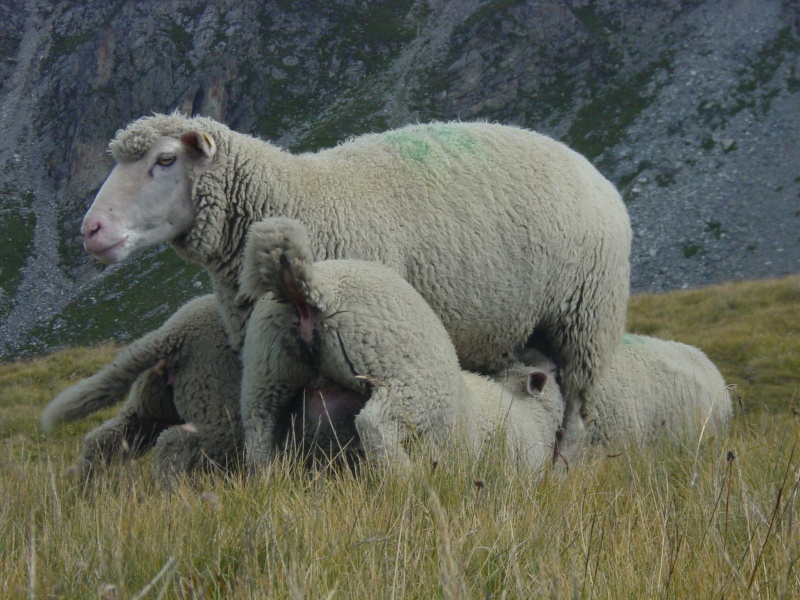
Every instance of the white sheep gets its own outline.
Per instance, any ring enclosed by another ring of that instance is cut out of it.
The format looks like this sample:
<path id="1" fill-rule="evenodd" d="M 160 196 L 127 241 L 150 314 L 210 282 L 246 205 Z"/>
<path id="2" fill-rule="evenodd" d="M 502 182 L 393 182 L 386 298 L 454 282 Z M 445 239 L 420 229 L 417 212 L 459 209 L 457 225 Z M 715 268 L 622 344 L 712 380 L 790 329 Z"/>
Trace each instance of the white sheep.
<path id="1" fill-rule="evenodd" d="M 235 467 L 243 457 L 243 439 L 239 406 L 241 371 L 238 354 L 230 348 L 215 295 L 209 295 L 189 301 L 159 328 L 119 351 L 113 361 L 95 374 L 62 391 L 50 402 L 41 415 L 42 428 L 49 432 L 59 424 L 77 419 L 121 401 L 130 388 L 129 397 L 117 415 L 89 433 L 85 438 L 78 466 L 82 474 L 89 475 L 121 455 L 126 446 L 134 457 L 155 446 L 155 456 L 161 472 L 168 474 L 214 465 L 227 469 Z"/>
<path id="2" fill-rule="evenodd" d="M 698 436 L 704 428 L 706 432 L 723 430 L 732 416 L 732 402 L 723 377 L 711 360 L 698 348 L 675 341 L 668 341 L 646 336 L 627 334 L 598 382 L 595 391 L 596 422 L 588 429 L 590 443 L 607 445 L 615 441 L 631 439 L 641 444 L 654 437 L 667 435 L 682 439 Z"/>
<path id="3" fill-rule="evenodd" d="M 564 401 L 555 378 L 555 369 L 552 363 L 537 361 L 537 365 L 529 366 L 518 363 L 512 365 L 495 378 L 489 378 L 466 371 L 462 372 L 463 390 L 458 403 L 458 422 L 473 453 L 479 453 L 498 436 L 504 443 L 506 457 L 521 469 L 533 474 L 539 473 L 544 465 L 549 465 L 552 458 L 557 433 L 563 417 Z"/>
<path id="4" fill-rule="evenodd" d="M 682 439 L 699 435 L 703 429 L 708 432 L 722 430 L 732 417 L 732 404 L 724 379 L 716 367 L 701 350 L 682 343 L 633 334 L 626 334 L 593 390 L 596 419 L 589 427 L 588 434 L 590 444 L 608 445 L 617 442 L 630 440 L 641 444 L 660 436 L 668 435 Z M 551 369 L 552 361 L 536 350 L 525 350 L 517 354 L 517 359 L 534 368 Z"/>
<path id="5" fill-rule="evenodd" d="M 246 232 L 251 224 L 269 215 L 296 218 L 310 230 L 314 255 L 320 260 L 345 258 L 377 261 L 394 269 L 423 296 L 449 332 L 463 367 L 489 373 L 501 367 L 499 356 L 528 342 L 543 342 L 551 347 L 560 366 L 567 406 L 562 452 L 579 444 L 584 433 L 582 417 L 592 414 L 587 395 L 623 332 L 629 286 L 630 225 L 626 209 L 614 187 L 584 158 L 552 139 L 523 129 L 485 123 L 435 123 L 364 136 L 314 154 L 293 155 L 206 118 L 157 115 L 136 120 L 109 144 L 118 163 L 100 190 L 82 225 L 85 248 L 103 262 L 117 262 L 141 247 L 169 241 L 182 256 L 205 266 L 211 275 L 233 347 L 239 348 L 252 304 L 239 294 L 238 281 Z"/>

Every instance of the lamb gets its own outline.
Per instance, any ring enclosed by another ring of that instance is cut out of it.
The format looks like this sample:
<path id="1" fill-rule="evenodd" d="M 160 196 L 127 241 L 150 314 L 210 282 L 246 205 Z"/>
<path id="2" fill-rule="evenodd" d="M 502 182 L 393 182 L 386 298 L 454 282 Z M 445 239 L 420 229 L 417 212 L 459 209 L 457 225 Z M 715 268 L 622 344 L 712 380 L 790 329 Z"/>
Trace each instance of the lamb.
<path id="1" fill-rule="evenodd" d="M 462 372 L 463 390 L 458 407 L 459 421 L 471 451 L 475 454 L 479 454 L 496 435 L 504 440 L 506 457 L 520 469 L 536 475 L 553 455 L 557 431 L 563 418 L 564 402 L 555 377 L 555 367 L 551 361 L 539 360 L 536 365 L 528 366 L 521 363 L 513 363 L 493 379 L 466 371 Z"/>
<path id="2" fill-rule="evenodd" d="M 704 428 L 708 432 L 723 430 L 732 416 L 732 403 L 723 377 L 711 360 L 698 348 L 675 341 L 668 341 L 646 336 L 627 334 L 595 388 L 595 405 L 598 417 L 589 430 L 589 441 L 593 444 L 608 445 L 628 437 L 640 444 L 655 437 L 667 435 L 682 439 L 686 436 L 698 436 Z"/>
<path id="3" fill-rule="evenodd" d="M 724 429 L 732 415 L 732 404 L 724 379 L 716 367 L 700 349 L 678 342 L 631 334 L 626 334 L 593 391 L 597 419 L 589 426 L 588 435 L 590 444 L 607 446 L 622 441 L 630 440 L 642 444 L 659 436 L 669 435 L 682 439 L 686 436 L 697 436 L 702 430 L 715 431 Z M 527 349 L 516 354 L 516 359 L 535 369 L 551 369 L 553 364 L 549 358 L 535 350 Z"/>
<path id="4" fill-rule="evenodd" d="M 118 262 L 139 248 L 169 241 L 180 255 L 205 266 L 212 278 L 232 347 L 239 350 L 253 301 L 240 294 L 238 281 L 246 232 L 252 223 L 270 215 L 297 218 L 311 232 L 314 255 L 320 260 L 345 258 L 377 261 L 393 269 L 419 292 L 445 325 L 464 368 L 491 373 L 502 367 L 500 356 L 527 343 L 549 346 L 562 371 L 562 385 L 567 404 L 561 452 L 578 447 L 584 435 L 583 419 L 591 418 L 590 390 L 622 337 L 629 289 L 630 222 L 618 192 L 586 159 L 550 138 L 518 128 L 484 123 L 431 123 L 357 138 L 315 154 L 293 155 L 206 118 L 185 118 L 175 114 L 141 118 L 119 132 L 109 147 L 118 163 L 99 192 L 82 225 L 85 249 L 103 262 Z"/>
<path id="5" fill-rule="evenodd" d="M 208 295 L 193 300 L 183 306 L 160 328 L 139 339 L 118 353 L 112 362 L 97 373 L 60 392 L 46 407 L 41 416 L 41 427 L 49 432 L 61 423 L 75 420 L 121 400 L 130 387 L 129 397 L 116 416 L 86 435 L 77 467 L 82 475 L 89 476 L 107 465 L 127 447 L 132 456 L 138 456 L 154 446 L 158 470 L 167 475 L 215 466 L 228 470 L 242 462 L 243 449 L 239 399 L 241 372 L 239 357 L 229 346 L 215 295 Z"/>
<path id="6" fill-rule="evenodd" d="M 48 433 L 61 423 L 73 421 L 121 401 L 130 388 L 129 397 L 117 415 L 86 435 L 77 465 L 79 474 L 88 478 L 122 455 L 126 447 L 130 456 L 137 457 L 154 447 L 157 471 L 168 476 L 213 467 L 232 472 L 244 461 L 244 444 L 239 406 L 241 373 L 240 358 L 229 346 L 216 297 L 209 295 L 189 301 L 161 327 L 121 350 L 112 362 L 97 373 L 60 392 L 43 411 L 40 421 L 43 430 Z M 351 464 L 362 455 L 351 422 L 365 400 L 321 379 L 294 399 L 278 430 L 279 445 L 294 455 L 324 464 L 338 458 Z"/>
<path id="7" fill-rule="evenodd" d="M 276 426 L 294 397 L 306 387 L 315 387 L 320 376 L 367 399 L 355 416 L 354 425 L 367 456 L 393 463 L 410 463 L 403 446 L 415 434 L 442 444 L 455 424 L 455 403 L 460 391 L 460 372 L 456 352 L 440 320 L 414 288 L 394 271 L 378 263 L 354 260 L 333 260 L 314 263 L 308 233 L 298 221 L 274 217 L 251 225 L 240 282 L 242 293 L 255 304 L 247 326 L 242 356 L 242 385 L 241 406 L 248 466 L 254 467 L 269 460 L 276 450 Z"/>

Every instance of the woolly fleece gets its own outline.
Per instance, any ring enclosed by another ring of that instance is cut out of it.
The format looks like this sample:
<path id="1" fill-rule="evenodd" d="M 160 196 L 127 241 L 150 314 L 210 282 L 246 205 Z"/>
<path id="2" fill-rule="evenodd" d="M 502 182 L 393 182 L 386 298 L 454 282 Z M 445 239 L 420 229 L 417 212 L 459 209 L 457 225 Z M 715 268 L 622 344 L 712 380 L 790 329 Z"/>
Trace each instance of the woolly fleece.
<path id="1" fill-rule="evenodd" d="M 155 446 L 156 462 L 160 471 L 167 475 L 213 465 L 230 468 L 243 459 L 243 439 L 239 410 L 240 368 L 238 355 L 230 349 L 215 296 L 209 295 L 189 301 L 158 329 L 141 338 L 119 352 L 111 363 L 95 374 L 60 392 L 43 411 L 40 421 L 44 430 L 49 432 L 61 423 L 77 419 L 120 401 L 130 388 L 129 396 L 117 415 L 86 435 L 78 464 L 82 473 L 89 474 L 105 466 L 120 456 L 125 445 L 135 457 Z"/>
<path id="2" fill-rule="evenodd" d="M 413 287 L 392 270 L 377 263 L 352 260 L 323 261 L 312 264 L 310 242 L 303 226 L 295 220 L 276 218 L 255 223 L 249 232 L 241 281 L 242 292 L 252 299 L 258 298 L 248 324 L 243 352 L 242 409 L 248 465 L 264 464 L 276 451 L 275 431 L 278 420 L 297 393 L 321 376 L 368 398 L 355 419 L 355 426 L 367 457 L 395 463 L 409 462 L 402 444 L 415 434 L 442 442 L 454 424 L 454 404 L 460 389 L 460 373 L 455 350 L 440 320 Z"/>
<path id="3" fill-rule="evenodd" d="M 189 177 L 195 216 L 190 230 L 177 233 L 171 243 L 180 254 L 207 267 L 222 305 L 231 343 L 238 349 L 252 304 L 239 296 L 237 283 L 246 231 L 251 224 L 269 215 L 297 218 L 309 229 L 314 256 L 320 260 L 345 258 L 377 261 L 394 269 L 422 295 L 449 332 L 463 367 L 488 372 L 501 368 L 497 357 L 526 343 L 531 333 L 548 342 L 561 366 L 563 391 L 567 400 L 566 425 L 578 444 L 583 426 L 577 412 L 592 414 L 586 398 L 596 378 L 622 337 L 629 286 L 630 225 L 627 212 L 615 188 L 584 158 L 557 141 L 524 129 L 485 123 L 433 123 L 355 138 L 334 148 L 311 154 L 293 155 L 206 118 L 157 115 L 140 119 L 118 133 L 110 148 L 120 165 L 140 159 L 159 136 L 178 137 L 192 131 L 215 143 L 212 163 L 193 167 Z M 110 198 L 101 192 L 89 213 L 97 214 L 111 202 L 118 214 L 131 198 Z"/>
<path id="4" fill-rule="evenodd" d="M 678 342 L 637 335 L 627 334 L 598 384 L 595 393 L 596 421 L 588 430 L 590 443 L 607 445 L 620 440 L 632 439 L 640 444 L 659 435 L 670 435 L 682 440 L 686 436 L 697 437 L 704 428 L 707 433 L 724 429 L 732 416 L 732 403 L 723 376 L 711 361 L 700 349 Z"/>

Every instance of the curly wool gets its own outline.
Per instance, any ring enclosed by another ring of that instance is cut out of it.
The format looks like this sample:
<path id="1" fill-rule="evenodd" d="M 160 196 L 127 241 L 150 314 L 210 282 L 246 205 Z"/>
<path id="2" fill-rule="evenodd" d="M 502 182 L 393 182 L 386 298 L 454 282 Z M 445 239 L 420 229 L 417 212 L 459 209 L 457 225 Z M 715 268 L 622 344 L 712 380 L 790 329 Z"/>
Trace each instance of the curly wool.
<path id="1" fill-rule="evenodd" d="M 682 440 L 686 437 L 695 438 L 704 429 L 708 432 L 724 429 L 732 415 L 732 403 L 723 377 L 711 360 L 698 348 L 674 341 L 668 341 L 646 336 L 627 334 L 595 388 L 596 421 L 589 429 L 589 443 L 607 445 L 621 440 L 632 439 L 640 444 L 657 436 L 670 435 Z"/>
<path id="2" fill-rule="evenodd" d="M 631 441 L 641 444 L 661 436 L 672 436 L 681 440 L 699 435 L 702 429 L 709 432 L 722 430 L 729 422 L 733 412 L 730 396 L 724 380 L 718 369 L 700 349 L 678 342 L 631 334 L 626 334 L 610 361 L 593 391 L 593 403 L 597 416 L 589 428 L 588 435 L 590 444 L 609 445 Z M 537 351 L 528 350 L 520 354 L 519 359 L 534 367 L 542 368 L 551 363 L 549 359 Z"/>
<path id="3" fill-rule="evenodd" d="M 195 117 L 191 120 L 176 112 L 169 115 L 162 115 L 158 114 L 135 121 L 125 128 L 117 131 L 114 138 L 109 142 L 109 150 L 116 162 L 134 162 L 142 158 L 157 140 L 161 137 L 166 136 L 178 138 L 184 133 L 190 130 L 189 124 L 194 123 L 203 130 L 212 131 L 216 130 L 219 124 L 211 119 L 200 117 Z"/>
<path id="4" fill-rule="evenodd" d="M 311 262 L 310 242 L 304 228 L 295 220 L 272 217 L 250 227 L 240 282 L 242 293 L 258 299 L 248 326 L 245 344 L 242 401 L 249 460 L 257 464 L 271 452 L 270 422 L 276 423 L 296 392 L 320 376 L 362 395 L 365 403 L 354 419 L 356 434 L 368 456 L 404 461 L 403 441 L 412 434 L 439 445 L 450 437 L 457 423 L 471 451 L 478 455 L 495 435 L 503 436 L 509 458 L 528 471 L 535 473 L 551 458 L 556 431 L 563 417 L 564 401 L 555 380 L 555 366 L 545 361 L 536 368 L 513 363 L 494 380 L 460 370 L 452 342 L 434 313 L 415 290 L 391 270 L 377 263 L 349 260 Z M 343 428 L 335 433 L 343 440 L 354 436 L 337 410 L 336 399 L 331 399 L 332 425 Z M 316 335 L 303 338 L 304 319 L 313 322 Z M 532 374 L 536 374 L 536 388 L 529 385 Z"/>
<path id="5" fill-rule="evenodd" d="M 320 376 L 368 398 L 355 418 L 355 426 L 367 456 L 394 461 L 407 461 L 402 442 L 414 434 L 440 441 L 447 436 L 455 420 L 454 406 L 460 389 L 460 373 L 455 350 L 440 320 L 413 287 L 392 270 L 377 263 L 352 260 L 323 261 L 312 264 L 308 237 L 300 222 L 277 217 L 254 224 L 248 235 L 241 286 L 244 293 L 254 294 L 263 286 L 276 290 L 274 295 L 264 295 L 257 301 L 247 327 L 243 351 L 242 408 L 248 463 L 256 465 L 266 462 L 276 449 L 275 431 L 280 417 L 297 394 Z"/>

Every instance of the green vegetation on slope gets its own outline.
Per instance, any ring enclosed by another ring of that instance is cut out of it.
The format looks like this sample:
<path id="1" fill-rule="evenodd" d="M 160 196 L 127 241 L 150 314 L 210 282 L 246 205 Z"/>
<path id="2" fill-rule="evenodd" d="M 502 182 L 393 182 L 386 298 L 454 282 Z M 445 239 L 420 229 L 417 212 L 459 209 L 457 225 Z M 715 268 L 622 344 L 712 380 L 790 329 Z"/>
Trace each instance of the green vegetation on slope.
<path id="1" fill-rule="evenodd" d="M 29 335 L 30 343 L 21 351 L 41 353 L 44 348 L 97 344 L 113 339 L 126 341 L 137 338 L 160 325 L 179 307 L 191 298 L 210 292 L 208 277 L 202 267 L 183 261 L 172 249 L 154 248 L 142 253 L 102 279 L 99 283 L 83 290 L 52 318 L 36 326 Z"/>
<path id="2" fill-rule="evenodd" d="M 4 319 L 14 304 L 14 295 L 17 287 L 22 280 L 22 271 L 32 250 L 35 224 L 35 216 L 30 209 L 34 196 L 29 192 L 21 195 L 10 183 L 6 183 L 0 193 L 0 254 L 3 258 L 0 267 L 0 322 Z"/>

